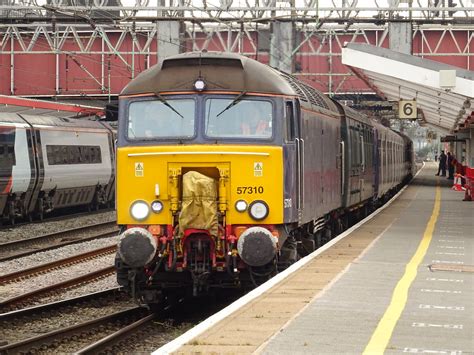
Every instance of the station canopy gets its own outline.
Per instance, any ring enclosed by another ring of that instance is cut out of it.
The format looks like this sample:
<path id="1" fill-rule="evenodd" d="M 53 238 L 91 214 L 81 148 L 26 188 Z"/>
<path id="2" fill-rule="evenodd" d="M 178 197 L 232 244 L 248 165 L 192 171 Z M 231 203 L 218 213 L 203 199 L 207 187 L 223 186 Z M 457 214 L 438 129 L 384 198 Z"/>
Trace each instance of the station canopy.
<path id="1" fill-rule="evenodd" d="M 445 132 L 454 132 L 460 129 L 474 127 L 474 72 L 453 66 L 375 46 L 358 43 L 349 43 L 342 49 L 342 62 L 346 65 L 381 97 L 388 101 L 414 100 L 418 109 L 418 118 L 428 125 Z"/>

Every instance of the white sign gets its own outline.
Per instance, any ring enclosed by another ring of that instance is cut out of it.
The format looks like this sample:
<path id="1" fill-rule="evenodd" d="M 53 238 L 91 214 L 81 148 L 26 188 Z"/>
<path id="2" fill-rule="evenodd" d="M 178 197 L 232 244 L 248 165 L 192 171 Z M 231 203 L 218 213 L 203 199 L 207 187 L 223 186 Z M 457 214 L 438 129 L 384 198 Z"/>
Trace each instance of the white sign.
<path id="1" fill-rule="evenodd" d="M 399 103 L 399 118 L 404 119 L 416 119 L 417 117 L 417 112 L 416 101 L 414 100 L 409 101 L 407 100 L 400 100 Z"/>

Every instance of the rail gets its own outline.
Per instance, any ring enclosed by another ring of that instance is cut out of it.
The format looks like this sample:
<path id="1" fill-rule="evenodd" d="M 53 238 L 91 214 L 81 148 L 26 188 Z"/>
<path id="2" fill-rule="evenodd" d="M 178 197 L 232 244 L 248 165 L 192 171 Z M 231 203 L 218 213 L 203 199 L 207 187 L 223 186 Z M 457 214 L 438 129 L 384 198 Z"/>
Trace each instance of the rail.
<path id="1" fill-rule="evenodd" d="M 73 228 L 61 231 L 30 238 L 18 240 L 0 244 L 0 261 L 5 261 L 30 255 L 39 252 L 58 248 L 64 246 L 74 244 L 99 238 L 103 238 L 112 236 L 119 232 L 115 222 L 102 222 L 95 224 L 81 227 Z M 86 237 L 74 236 L 77 234 L 87 233 L 96 229 L 106 228 L 109 227 L 106 232 L 103 231 L 95 233 Z M 38 247 L 38 244 L 50 244 L 45 247 Z"/>

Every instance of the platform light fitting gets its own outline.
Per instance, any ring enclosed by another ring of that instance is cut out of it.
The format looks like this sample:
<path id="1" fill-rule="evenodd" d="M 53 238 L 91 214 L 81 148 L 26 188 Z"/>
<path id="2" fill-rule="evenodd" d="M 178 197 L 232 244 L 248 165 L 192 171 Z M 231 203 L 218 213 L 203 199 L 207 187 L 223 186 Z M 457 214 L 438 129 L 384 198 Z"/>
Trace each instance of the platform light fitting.
<path id="1" fill-rule="evenodd" d="M 194 89 L 197 91 L 202 91 L 206 88 L 206 84 L 203 79 L 199 78 L 194 82 Z"/>

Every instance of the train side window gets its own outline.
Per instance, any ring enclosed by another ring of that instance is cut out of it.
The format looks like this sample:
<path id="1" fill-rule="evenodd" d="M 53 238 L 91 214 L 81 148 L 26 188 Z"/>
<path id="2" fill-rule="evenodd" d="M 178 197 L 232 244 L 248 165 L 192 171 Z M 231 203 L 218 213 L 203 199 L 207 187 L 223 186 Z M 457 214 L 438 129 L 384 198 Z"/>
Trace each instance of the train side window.
<path id="1" fill-rule="evenodd" d="M 97 146 L 96 149 L 96 159 L 95 163 L 100 163 L 98 164 L 102 163 L 102 159 L 101 150 L 100 146 Z"/>
<path id="2" fill-rule="evenodd" d="M 4 155 L 5 153 L 5 147 L 4 146 L 0 146 L 0 156 Z"/>
<path id="3" fill-rule="evenodd" d="M 61 155 L 61 160 L 62 164 L 66 164 L 68 163 L 68 159 L 67 148 L 66 146 L 62 146 L 61 148 L 61 152 L 60 157 Z"/>
<path id="4" fill-rule="evenodd" d="M 293 107 L 293 102 L 288 101 L 285 108 L 286 110 L 285 114 L 286 118 L 286 137 L 288 142 L 292 142 L 295 140 L 296 134 L 295 125 L 295 121 Z"/>

